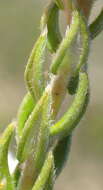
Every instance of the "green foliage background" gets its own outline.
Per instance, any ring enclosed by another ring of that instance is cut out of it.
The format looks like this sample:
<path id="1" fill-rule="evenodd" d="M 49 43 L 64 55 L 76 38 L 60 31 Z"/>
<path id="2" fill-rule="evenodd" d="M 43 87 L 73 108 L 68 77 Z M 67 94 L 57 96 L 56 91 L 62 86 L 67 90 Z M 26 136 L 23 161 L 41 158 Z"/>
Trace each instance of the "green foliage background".
<path id="1" fill-rule="evenodd" d="M 45 4 L 49 0 L 30 0 L 32 1 L 24 0 L 1 0 L 0 3 L 0 127 L 2 131 L 5 126 L 9 123 L 12 118 L 15 119 L 17 110 L 22 98 L 24 95 L 26 90 L 25 89 L 23 75 L 25 67 L 29 54 L 36 39 L 39 34 L 39 23 Z M 75 131 L 73 135 L 72 145 L 70 157 L 67 166 L 62 174 L 57 181 L 56 189 L 63 190 L 73 189 L 80 190 L 102 190 L 103 184 L 103 123 L 103 63 L 103 33 L 95 39 L 91 46 L 91 52 L 89 60 L 89 73 L 91 84 L 91 98 L 87 113 L 79 126 Z M 94 16 L 90 19 L 93 19 L 103 4 L 102 0 L 95 5 L 92 15 Z"/>

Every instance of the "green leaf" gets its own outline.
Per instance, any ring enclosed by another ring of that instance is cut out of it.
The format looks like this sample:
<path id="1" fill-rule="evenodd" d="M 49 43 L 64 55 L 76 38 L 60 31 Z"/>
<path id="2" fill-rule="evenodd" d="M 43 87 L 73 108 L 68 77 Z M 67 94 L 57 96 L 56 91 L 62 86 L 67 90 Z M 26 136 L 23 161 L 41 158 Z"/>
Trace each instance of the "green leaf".
<path id="1" fill-rule="evenodd" d="M 53 3 L 50 7 L 48 15 L 47 27 L 48 29 L 48 46 L 52 52 L 56 52 L 57 49 L 62 39 L 59 29 L 59 12 L 58 7 L 54 4 Z"/>
<path id="2" fill-rule="evenodd" d="M 59 10 L 56 4 L 52 2 L 51 2 L 49 6 L 46 8 L 45 12 L 42 17 L 41 20 L 41 30 L 43 30 L 43 28 L 47 26 L 48 34 L 47 32 L 48 42 L 48 47 L 49 49 L 52 53 L 56 51 L 60 43 L 62 38 L 59 30 Z"/>
<path id="3" fill-rule="evenodd" d="M 53 190 L 54 183 L 55 177 L 55 169 L 56 168 L 52 167 L 49 177 L 45 186 L 43 189 L 44 190 Z"/>
<path id="4" fill-rule="evenodd" d="M 6 180 L 6 190 L 13 190 L 13 185 L 9 170 L 8 163 L 8 152 L 9 146 L 11 139 L 12 136 L 14 131 L 14 125 L 12 122 L 6 129 L 0 139 L 0 181 L 5 180 Z"/>
<path id="5" fill-rule="evenodd" d="M 96 19 L 97 20 L 93 20 L 95 21 L 89 26 L 90 36 L 92 40 L 100 34 L 103 30 L 103 7 L 99 15 Z"/>
<path id="6" fill-rule="evenodd" d="M 20 163 L 18 163 L 13 173 L 12 178 L 16 189 L 19 179 L 20 178 L 22 169 L 21 168 Z"/>
<path id="7" fill-rule="evenodd" d="M 53 62 L 51 66 L 51 71 L 53 74 L 57 74 L 57 72 L 59 68 L 59 67 L 63 60 L 67 52 L 71 47 L 76 37 L 79 30 L 80 22 L 79 14 L 78 11 L 74 10 L 72 14 L 73 14 L 73 21 L 69 29 L 69 25 L 67 28 L 66 34 L 60 45 L 59 49 L 58 49 L 56 54 L 53 60 Z"/>
<path id="8" fill-rule="evenodd" d="M 54 157 L 55 169 L 56 174 L 55 174 L 57 178 L 58 176 L 64 167 L 68 158 L 69 152 L 70 152 L 71 142 L 71 135 L 68 136 L 58 142 L 56 147 L 55 148 L 53 152 Z"/>
<path id="9" fill-rule="evenodd" d="M 33 49 L 29 59 L 28 62 L 25 72 L 25 79 L 29 90 L 32 95 L 36 101 L 40 98 L 43 93 L 43 91 L 45 87 L 45 81 L 46 83 L 45 79 L 43 69 L 44 71 L 44 63 L 45 51 L 47 43 L 47 29 L 45 28 L 42 32 Z"/>
<path id="10" fill-rule="evenodd" d="M 81 50 L 79 59 L 79 63 L 78 63 L 74 72 L 69 82 L 68 86 L 68 90 L 71 95 L 75 94 L 76 92 L 79 80 L 79 74 L 80 70 L 85 71 L 87 70 L 87 62 L 89 51 L 89 47 L 90 43 L 89 34 L 88 27 L 85 19 L 82 15 L 81 13 L 80 15 L 80 33 L 81 43 L 82 41 L 81 46 Z"/>
<path id="11" fill-rule="evenodd" d="M 69 109 L 59 121 L 55 124 L 53 125 L 55 126 L 51 126 L 50 131 L 51 136 L 59 136 L 59 138 L 62 138 L 70 134 L 76 125 L 77 125 L 81 118 L 82 112 L 84 113 L 84 108 L 86 104 L 86 99 L 88 92 L 88 78 L 86 73 L 80 73 L 79 80 L 79 84 L 77 92 L 74 100 L 73 103 Z"/>
<path id="12" fill-rule="evenodd" d="M 54 0 L 54 1 L 57 5 L 59 8 L 60 9 L 64 9 L 64 5 L 62 0 Z"/>
<path id="13" fill-rule="evenodd" d="M 77 65 L 75 73 L 75 76 L 78 75 L 78 74 L 80 70 L 84 70 L 85 72 L 85 67 L 87 66 L 87 62 L 89 51 L 90 40 L 88 28 L 85 18 L 81 15 L 83 14 L 80 14 L 80 31 L 82 43 L 82 47 L 81 47 L 82 49 L 80 54 L 79 63 Z"/>
<path id="14" fill-rule="evenodd" d="M 42 167 L 44 163 L 49 145 L 49 135 L 50 119 L 51 115 L 49 114 L 51 106 L 50 107 L 51 103 L 51 99 L 48 95 L 44 102 L 43 103 L 40 109 L 41 109 L 41 115 L 39 115 L 40 117 L 40 123 L 38 124 L 37 122 L 37 131 L 35 136 L 35 130 L 34 132 L 32 128 L 32 136 L 29 137 L 29 133 L 28 136 L 26 140 L 26 143 L 24 147 L 23 153 L 23 157 L 27 158 L 27 161 L 25 162 L 25 166 L 22 172 L 22 175 L 18 185 L 18 189 L 24 189 L 28 190 L 31 189 L 32 185 L 35 181 L 39 174 Z M 26 179 L 25 173 L 29 173 L 28 174 L 30 180 L 27 181 L 27 185 L 25 177 Z M 29 169 L 28 165 L 31 165 L 31 170 Z M 30 141 L 32 142 L 31 147 L 30 145 Z M 38 118 L 34 118 L 34 120 L 37 119 L 38 121 Z"/>
<path id="15" fill-rule="evenodd" d="M 35 183 L 33 188 L 31 189 L 34 190 L 40 190 L 44 188 L 49 178 L 52 168 L 54 168 L 54 160 L 53 156 L 52 151 L 50 151 L 47 156 L 47 158 L 44 163 L 43 167 Z"/>
<path id="16" fill-rule="evenodd" d="M 45 102 L 47 98 L 47 93 L 44 93 L 44 94 L 38 102 L 35 107 L 33 111 L 29 117 L 26 123 L 25 122 L 25 126 L 22 133 L 22 137 L 20 139 L 17 150 L 17 159 L 21 162 L 22 162 L 27 158 L 28 152 L 29 154 L 31 150 L 32 151 L 30 148 L 33 142 L 32 141 L 33 138 L 36 138 L 38 130 L 38 128 L 42 120 L 42 116 L 41 118 L 42 112 L 42 107 Z"/>
<path id="17" fill-rule="evenodd" d="M 22 135 L 22 132 L 25 124 L 29 116 L 33 110 L 35 106 L 35 102 L 36 103 L 34 99 L 33 98 L 30 93 L 27 93 L 24 98 L 21 104 L 18 112 L 18 117 L 17 128 L 17 132 L 19 139 Z"/>
<path id="18" fill-rule="evenodd" d="M 75 76 L 73 76 L 71 77 L 67 88 L 68 88 L 68 90 L 69 94 L 74 95 L 76 93 L 78 85 L 79 79 L 79 74 Z"/>

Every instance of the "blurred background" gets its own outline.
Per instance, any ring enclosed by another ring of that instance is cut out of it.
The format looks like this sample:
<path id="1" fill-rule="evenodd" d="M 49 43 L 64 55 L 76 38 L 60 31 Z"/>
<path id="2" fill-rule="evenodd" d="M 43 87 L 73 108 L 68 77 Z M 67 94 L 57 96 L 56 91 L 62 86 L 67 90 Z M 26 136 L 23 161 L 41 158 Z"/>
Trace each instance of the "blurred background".
<path id="1" fill-rule="evenodd" d="M 39 27 L 40 18 L 42 14 L 46 2 L 50 0 L 12 0 L 1 0 L 0 3 L 0 127 L 2 131 L 11 120 L 16 118 L 17 111 L 20 103 L 23 97 L 26 92 L 23 75 L 27 61 L 29 55 L 33 45 L 40 32 Z M 103 82 L 102 84 L 103 78 L 103 33 L 97 37 L 91 45 L 91 52 L 89 58 L 89 75 L 90 79 L 91 97 L 87 112 L 85 116 L 80 124 L 73 134 L 71 151 L 67 165 L 60 176 L 56 182 L 55 186 L 55 190 L 102 190 L 103 188 Z M 92 14 L 90 21 L 97 15 L 103 5 L 103 0 L 98 0 L 93 9 Z"/>

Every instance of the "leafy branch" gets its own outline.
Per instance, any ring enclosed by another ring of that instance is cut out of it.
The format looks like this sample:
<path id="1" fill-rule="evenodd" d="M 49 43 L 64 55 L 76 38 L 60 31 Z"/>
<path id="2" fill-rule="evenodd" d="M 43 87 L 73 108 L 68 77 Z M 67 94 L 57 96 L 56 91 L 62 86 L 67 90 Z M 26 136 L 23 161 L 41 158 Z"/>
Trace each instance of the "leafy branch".
<path id="1" fill-rule="evenodd" d="M 70 1 L 71 14 L 72 18 L 71 24 L 67 26 L 66 31 L 64 36 L 61 35 L 59 27 L 59 12 L 64 10 L 64 5 L 61 0 L 55 0 L 57 1 L 52 1 L 46 9 L 41 19 L 41 33 L 37 41 L 34 46 L 28 61 L 25 72 L 25 80 L 28 91 L 21 104 L 17 116 L 17 123 L 11 123 L 6 129 L 2 135 L 0 141 L 0 189 L 5 190 L 52 190 L 56 179 L 64 166 L 68 157 L 70 149 L 72 133 L 82 118 L 86 110 L 89 99 L 89 82 L 87 68 L 88 56 L 90 49 L 90 43 L 103 29 L 103 10 L 93 23 L 89 27 L 87 20 L 81 11 L 73 1 Z M 16 156 L 18 163 L 13 174 L 10 173 L 8 163 L 9 145 L 10 145 L 12 134 L 16 131 L 14 135 L 17 141 Z M 57 115 L 60 109 L 62 103 L 67 93 L 70 95 L 74 95 L 74 99 L 71 105 L 61 118 L 57 122 Z M 48 70 L 48 81 L 45 77 L 45 55 L 48 49 L 52 57 L 52 62 Z M 82 50 L 79 53 L 79 58 L 75 65 L 73 61 L 73 57 L 79 48 Z M 74 53 L 72 49 L 75 46 Z"/>

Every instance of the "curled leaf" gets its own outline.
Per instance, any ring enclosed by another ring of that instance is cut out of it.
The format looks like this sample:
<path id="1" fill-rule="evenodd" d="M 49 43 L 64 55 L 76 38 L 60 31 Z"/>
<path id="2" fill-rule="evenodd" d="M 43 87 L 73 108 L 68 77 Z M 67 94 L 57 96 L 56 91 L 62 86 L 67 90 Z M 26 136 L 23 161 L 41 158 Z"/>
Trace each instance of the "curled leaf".
<path id="1" fill-rule="evenodd" d="M 71 25 L 69 29 L 69 25 L 66 32 L 66 34 L 60 45 L 59 49 L 58 49 L 56 54 L 53 60 L 53 62 L 51 66 L 51 71 L 53 74 L 57 74 L 57 72 L 59 68 L 59 67 L 63 60 L 68 50 L 69 49 L 70 49 L 78 33 L 79 29 L 80 21 L 79 14 L 77 10 L 74 10 L 72 14 L 73 14 L 73 20 Z"/>
<path id="2" fill-rule="evenodd" d="M 81 49 L 82 49 L 80 54 L 80 58 L 79 63 L 78 63 L 76 68 L 75 75 L 79 75 L 78 74 L 80 70 L 84 70 L 85 72 L 85 67 L 87 67 L 87 62 L 89 51 L 89 46 L 90 42 L 89 38 L 90 39 L 88 27 L 85 19 L 82 15 L 81 13 L 80 16 L 80 31 L 81 35 L 82 45 Z"/>
<path id="3" fill-rule="evenodd" d="M 41 22 L 41 29 L 42 31 L 44 27 L 47 26 L 48 34 L 47 32 L 48 43 L 48 45 L 47 43 L 49 49 L 51 52 L 55 52 L 57 49 L 60 43 L 62 38 L 60 33 L 59 26 L 59 10 L 56 4 L 52 2 L 51 2 L 49 6 L 46 8 L 45 12 L 42 17 Z"/>
<path id="4" fill-rule="evenodd" d="M 70 134 L 71 132 L 80 120 L 82 115 L 83 112 L 84 114 L 84 108 L 86 108 L 86 106 L 85 106 L 87 101 L 86 98 L 87 100 L 88 88 L 88 78 L 86 73 L 80 73 L 79 80 L 79 84 L 77 92 L 73 103 L 69 109 L 59 121 L 55 124 L 53 125 L 55 126 L 51 126 L 50 131 L 51 136 L 59 136 L 59 138 L 62 138 Z"/>
<path id="5" fill-rule="evenodd" d="M 79 72 L 82 70 L 86 71 L 87 69 L 87 62 L 89 51 L 89 43 L 90 45 L 89 34 L 88 27 L 85 19 L 82 15 L 81 13 L 80 15 L 80 33 L 81 43 L 82 41 L 81 46 L 81 50 L 79 59 L 79 63 L 78 63 L 74 72 L 69 82 L 68 87 L 69 93 L 72 95 L 76 93 L 77 88 L 79 80 Z"/>

